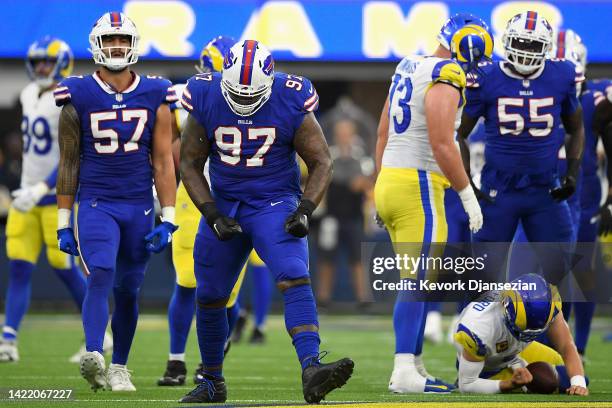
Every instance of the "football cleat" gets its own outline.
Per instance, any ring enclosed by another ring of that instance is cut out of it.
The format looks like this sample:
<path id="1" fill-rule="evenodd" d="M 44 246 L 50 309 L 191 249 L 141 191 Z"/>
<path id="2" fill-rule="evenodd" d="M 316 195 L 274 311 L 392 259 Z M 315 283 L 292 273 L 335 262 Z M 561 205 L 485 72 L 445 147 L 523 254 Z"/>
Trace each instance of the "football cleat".
<path id="1" fill-rule="evenodd" d="M 19 356 L 17 346 L 17 340 L 9 340 L 0 338 L 0 362 L 15 362 L 19 361 Z"/>
<path id="2" fill-rule="evenodd" d="M 265 335 L 260 329 L 256 328 L 254 328 L 249 340 L 250 345 L 251 344 L 261 344 L 265 343 Z"/>
<path id="3" fill-rule="evenodd" d="M 193 379 L 194 384 L 197 384 L 195 385 L 202 383 L 204 380 L 204 370 L 203 363 L 200 363 L 195 371 Z"/>
<path id="4" fill-rule="evenodd" d="M 178 401 L 182 403 L 224 403 L 227 398 L 227 388 L 223 377 L 217 377 L 207 374 L 203 374 L 201 382 L 194 389 Z"/>
<path id="5" fill-rule="evenodd" d="M 92 352 L 87 352 L 81 356 L 80 363 L 80 372 L 83 378 L 87 380 L 93 390 L 104 389 L 107 385 L 105 370 L 105 361 L 103 356 L 99 352 L 96 351 Z"/>
<path id="6" fill-rule="evenodd" d="M 318 403 L 325 398 L 326 395 L 335 389 L 342 387 L 348 380 L 352 374 L 354 366 L 354 362 L 350 359 L 346 358 L 327 364 L 320 363 L 320 356 L 313 358 L 313 363 L 305 368 L 302 373 L 303 394 L 306 402 L 311 403 Z M 324 353 L 321 358 L 325 355 Z"/>
<path id="7" fill-rule="evenodd" d="M 157 386 L 175 386 L 184 385 L 187 373 L 186 366 L 184 361 L 172 360 L 167 361 L 167 367 L 165 372 L 161 378 L 157 382 Z"/>
<path id="8" fill-rule="evenodd" d="M 116 366 L 111 364 L 108 369 L 107 374 L 107 381 L 112 391 L 126 391 L 130 392 L 137 390 L 131 381 L 131 373 L 125 366 L 121 367 Z"/>
<path id="9" fill-rule="evenodd" d="M 246 325 L 247 320 L 247 316 L 240 315 L 237 320 L 233 331 L 230 338 L 233 343 L 239 343 L 242 337 L 243 332 Z"/>
<path id="10" fill-rule="evenodd" d="M 455 387 L 440 380 L 426 378 L 411 369 L 410 371 L 399 369 L 395 369 L 392 374 L 388 389 L 394 393 L 442 393 L 447 394 L 451 392 Z"/>
<path id="11" fill-rule="evenodd" d="M 113 346 L 113 340 L 112 336 L 109 332 L 105 332 L 103 344 L 104 355 L 108 355 L 112 354 Z M 80 362 L 81 357 L 87 352 L 85 343 L 83 343 L 77 352 L 69 358 L 69 362 L 77 364 Z"/>

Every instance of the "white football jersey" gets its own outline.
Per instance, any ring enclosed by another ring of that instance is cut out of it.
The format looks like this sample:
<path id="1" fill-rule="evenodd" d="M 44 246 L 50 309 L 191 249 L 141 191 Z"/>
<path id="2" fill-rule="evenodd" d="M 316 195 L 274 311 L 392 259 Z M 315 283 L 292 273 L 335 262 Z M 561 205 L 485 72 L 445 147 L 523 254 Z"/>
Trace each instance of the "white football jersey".
<path id="1" fill-rule="evenodd" d="M 22 108 L 22 123 L 21 127 L 23 138 L 23 160 L 22 165 L 21 188 L 28 187 L 45 180 L 58 165 L 59 161 L 58 127 L 61 108 L 56 106 L 52 88 L 39 96 L 40 88 L 36 83 L 30 83 L 21 91 L 20 100 Z M 55 194 L 55 188 L 49 192 Z"/>
<path id="2" fill-rule="evenodd" d="M 465 350 L 474 357 L 485 362 L 484 372 L 496 372 L 507 367 L 516 365 L 525 366 L 524 362 L 518 356 L 530 343 L 520 341 L 513 336 L 506 326 L 503 315 L 503 307 L 501 292 L 491 291 L 483 295 L 478 302 L 472 302 L 466 306 L 460 316 L 459 322 L 455 330 L 454 341 L 458 354 Z"/>
<path id="3" fill-rule="evenodd" d="M 461 94 L 460 105 L 455 120 L 455 130 L 459 127 L 464 101 L 464 91 L 466 83 L 465 74 L 458 64 L 449 59 L 417 56 L 404 58 L 397 66 L 389 92 L 389 137 L 383 156 L 382 164 L 386 167 L 403 168 L 413 168 L 441 173 L 440 169 L 434 158 L 429 140 L 425 111 L 425 95 L 429 88 L 434 84 L 439 82 L 446 83 L 457 88 Z"/>
<path id="4" fill-rule="evenodd" d="M 187 86 L 187 84 L 175 84 L 171 86 L 173 86 L 175 91 L 178 98 L 178 102 L 175 102 L 173 106 L 174 112 L 178 126 L 179 132 L 182 130 L 186 120 L 189 113 L 183 108 L 183 104 L 181 103 L 181 99 L 183 99 L 183 92 Z M 208 163 L 211 161 L 207 159 L 204 165 L 204 176 L 208 182 L 209 187 L 210 185 L 210 176 L 208 168 Z"/>

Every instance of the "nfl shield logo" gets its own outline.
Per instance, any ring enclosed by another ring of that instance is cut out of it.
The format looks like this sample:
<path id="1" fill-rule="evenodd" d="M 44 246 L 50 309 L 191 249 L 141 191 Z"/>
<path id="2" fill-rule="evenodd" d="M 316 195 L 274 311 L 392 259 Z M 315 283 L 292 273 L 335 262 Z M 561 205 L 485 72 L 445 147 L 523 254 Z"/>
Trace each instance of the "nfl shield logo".
<path id="1" fill-rule="evenodd" d="M 120 93 L 116 93 L 115 96 L 117 102 L 122 102 L 123 98 L 123 95 Z"/>

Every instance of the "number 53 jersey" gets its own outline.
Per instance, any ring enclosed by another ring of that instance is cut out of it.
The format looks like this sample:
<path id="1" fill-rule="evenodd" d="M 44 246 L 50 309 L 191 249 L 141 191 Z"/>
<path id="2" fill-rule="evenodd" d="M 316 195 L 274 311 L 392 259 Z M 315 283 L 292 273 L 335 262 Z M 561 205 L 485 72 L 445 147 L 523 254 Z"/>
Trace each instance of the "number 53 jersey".
<path id="1" fill-rule="evenodd" d="M 443 83 L 456 87 L 460 94 L 459 107 L 455 118 L 455 129 L 459 127 L 464 99 L 464 89 L 466 85 L 466 77 L 462 69 L 453 60 L 434 57 L 406 57 L 399 63 L 393 76 L 389 92 L 389 137 L 383 156 L 382 165 L 386 167 L 399 168 L 413 168 L 441 173 L 440 169 L 434 158 L 430 144 L 425 112 L 425 96 L 428 90 L 436 83 Z"/>
<path id="2" fill-rule="evenodd" d="M 270 206 L 272 202 L 282 197 L 289 197 L 295 201 L 301 193 L 300 186 L 300 174 L 293 143 L 295 134 L 307 114 L 317 109 L 319 96 L 310 81 L 302 77 L 275 72 L 270 99 L 258 110 L 250 116 L 239 116 L 232 111 L 223 97 L 220 83 L 222 74 L 216 73 L 200 74 L 190 78 L 182 96 L 182 104 L 192 117 L 203 126 L 211 145 L 211 150 L 209 155 L 211 188 L 215 196 L 226 200 L 242 202 L 254 207 Z"/>
<path id="3" fill-rule="evenodd" d="M 158 77 L 141 77 L 133 72 L 133 82 L 127 89 L 120 93 L 115 90 L 95 73 L 84 77 L 70 77 L 61 82 L 55 91 L 56 105 L 61 106 L 70 103 L 74 106 L 79 116 L 81 129 L 81 157 L 79 179 L 79 200 L 90 199 L 104 199 L 135 203 L 152 200 L 152 170 L 150 155 L 157 110 L 162 103 L 172 104 L 178 100 L 169 80 Z"/>

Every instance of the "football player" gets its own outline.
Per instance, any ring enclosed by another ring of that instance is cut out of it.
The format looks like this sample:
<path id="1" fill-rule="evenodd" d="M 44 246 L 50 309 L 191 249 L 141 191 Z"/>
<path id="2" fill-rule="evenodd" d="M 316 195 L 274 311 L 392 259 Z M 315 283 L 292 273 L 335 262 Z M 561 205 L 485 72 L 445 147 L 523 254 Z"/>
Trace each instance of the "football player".
<path id="1" fill-rule="evenodd" d="M 59 251 L 55 232 L 57 228 L 57 211 L 55 191 L 59 153 L 57 138 L 60 109 L 54 104 L 53 91 L 59 82 L 70 74 L 73 67 L 73 58 L 69 46 L 60 39 L 47 36 L 35 42 L 29 47 L 26 60 L 27 73 L 32 82 L 25 87 L 21 93 L 23 148 L 21 187 L 12 193 L 14 198 L 8 217 L 6 230 L 7 240 L 7 253 L 9 260 L 9 280 L 6 297 L 5 321 L 0 342 L 0 362 L 18 361 L 17 334 L 21 321 L 27 310 L 30 298 L 31 276 L 44 244 L 48 262 L 66 286 L 80 311 L 85 293 L 85 279 L 71 256 Z M 112 348 L 112 339 L 105 336 L 106 349 Z M 78 353 L 71 357 L 71 361 L 79 357 Z"/>
<path id="2" fill-rule="evenodd" d="M 56 105 L 62 106 L 59 128 L 60 163 L 58 174 L 58 234 L 60 250 L 70 254 L 80 255 L 87 274 L 87 288 L 82 315 L 87 351 L 80 359 L 80 372 L 95 390 L 108 385 L 113 391 L 135 391 L 126 365 L 138 318 L 138 294 L 151 251 L 159 252 L 171 241 L 172 233 L 178 228 L 174 225 L 176 185 L 171 148 L 171 115 L 169 105 L 177 99 L 170 82 L 160 77 L 140 76 L 129 68 L 138 61 L 139 34 L 133 22 L 121 12 L 108 12 L 98 19 L 91 30 L 89 41 L 93 58 L 100 69 L 91 75 L 66 78 L 55 90 Z M 115 304 L 111 325 L 114 342 L 112 361 L 107 372 L 102 354 L 104 329 L 108 321 L 108 297 L 112 288 Z M 153 180 L 161 204 L 162 223 L 155 228 L 152 187 Z M 73 231 L 70 219 L 77 189 L 79 194 L 79 204 Z"/>
<path id="3" fill-rule="evenodd" d="M 538 247 L 539 257 L 545 276 L 553 283 L 559 282 L 568 270 L 573 228 L 567 199 L 575 192 L 584 141 L 582 113 L 576 90 L 576 84 L 584 80 L 584 74 L 572 63 L 565 60 L 546 60 L 553 41 L 552 28 L 548 22 L 536 12 L 528 11 L 515 16 L 509 21 L 502 39 L 507 61 L 483 63 L 468 85 L 466 95 L 467 101 L 458 135 L 463 144 L 480 116 L 485 118 L 485 164 L 481 176 L 481 192 L 487 199 L 481 201 L 485 225 L 482 230 L 473 235 L 473 241 L 480 243 L 473 250 L 488 253 L 486 271 L 488 280 L 505 279 L 496 275 L 505 271 L 503 267 L 507 253 L 498 243 L 510 243 L 520 221 L 530 242 L 556 242 L 556 246 Z M 558 153 L 567 132 L 568 138 L 566 145 L 568 171 L 560 182 L 558 175 Z"/>
<path id="4" fill-rule="evenodd" d="M 559 381 L 559 391 L 572 395 L 588 395 L 587 382 L 584 375 L 584 370 L 575 346 L 568 326 L 561 312 L 561 300 L 556 288 L 545 281 L 541 276 L 534 274 L 521 275 L 515 282 L 530 285 L 528 289 L 486 292 L 478 301 L 468 304 L 462 313 L 454 336 L 458 365 L 458 387 L 461 392 L 490 394 L 517 390 L 530 383 L 533 378 L 531 374 L 525 367 L 530 363 L 540 361 L 547 362 L 556 368 Z M 546 333 L 554 349 L 533 340 Z"/>
<path id="5" fill-rule="evenodd" d="M 384 222 L 393 243 L 409 243 L 410 248 L 395 246 L 396 252 L 405 250 L 404 257 L 437 256 L 440 248 L 430 244 L 446 242 L 447 232 L 444 204 L 444 190 L 450 186 L 457 191 L 469 220 L 470 229 L 477 232 L 483 224 L 480 207 L 461 160 L 460 153 L 455 144 L 454 135 L 464 103 L 465 73 L 475 68 L 478 61 L 492 57 L 493 40 L 485 23 L 479 18 L 470 14 L 457 14 L 450 18 L 441 29 L 438 38 L 440 44 L 432 56 L 424 57 L 406 57 L 399 64 L 392 79 L 389 95 L 382 111 L 378 131 L 376 161 L 379 172 L 375 188 L 375 200 L 378 213 Z M 453 387 L 429 375 L 424 366 L 422 358 L 423 333 L 427 308 L 425 302 L 415 299 L 407 292 L 400 292 L 394 308 L 394 328 L 396 337 L 395 362 L 388 389 L 395 393 L 414 392 L 449 393 Z M 401 279 L 426 279 L 427 270 L 411 275 L 401 270 Z"/>
<path id="6" fill-rule="evenodd" d="M 197 306 L 196 317 L 198 338 L 204 366 L 204 382 L 184 397 L 180 402 L 225 402 L 227 394 L 223 373 L 223 349 L 228 333 L 228 324 L 225 310 L 231 291 L 250 252 L 254 247 L 271 271 L 284 299 L 286 329 L 291 337 L 301 365 L 304 399 L 310 403 L 318 402 L 330 392 L 346 383 L 353 371 L 353 361 L 347 358 L 328 364 L 320 363 L 317 311 L 309 278 L 307 239 L 309 220 L 326 189 L 331 177 L 331 157 L 324 136 L 313 114 L 319 103 L 318 96 L 311 82 L 306 78 L 274 71 L 274 62 L 271 54 L 260 42 L 246 39 L 234 45 L 225 57 L 222 74 L 216 73 L 199 74 L 191 78 L 183 93 L 182 102 L 189 114 L 182 133 L 181 152 L 181 177 L 190 196 L 202 215 L 194 250 Z M 300 173 L 295 153 L 304 159 L 310 170 L 304 193 L 300 189 Z M 210 158 L 211 190 L 203 174 L 204 164 Z"/>

